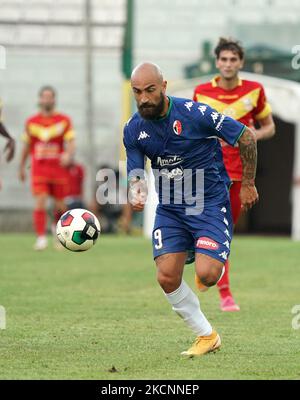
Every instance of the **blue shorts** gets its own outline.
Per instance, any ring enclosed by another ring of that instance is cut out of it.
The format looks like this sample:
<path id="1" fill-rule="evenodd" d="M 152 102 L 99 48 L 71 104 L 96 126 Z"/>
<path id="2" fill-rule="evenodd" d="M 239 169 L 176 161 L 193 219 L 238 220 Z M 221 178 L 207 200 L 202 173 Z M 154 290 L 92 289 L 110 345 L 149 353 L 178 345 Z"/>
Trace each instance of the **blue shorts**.
<path id="1" fill-rule="evenodd" d="M 153 253 L 154 258 L 167 253 L 187 252 L 191 255 L 191 252 L 203 253 L 224 263 L 228 259 L 230 252 L 230 247 L 233 231 L 233 226 L 230 203 L 227 199 L 223 204 L 216 206 L 205 207 L 202 213 L 198 215 L 186 215 L 185 209 L 175 209 L 165 208 L 159 205 L 156 211 L 156 216 L 152 235 Z"/>

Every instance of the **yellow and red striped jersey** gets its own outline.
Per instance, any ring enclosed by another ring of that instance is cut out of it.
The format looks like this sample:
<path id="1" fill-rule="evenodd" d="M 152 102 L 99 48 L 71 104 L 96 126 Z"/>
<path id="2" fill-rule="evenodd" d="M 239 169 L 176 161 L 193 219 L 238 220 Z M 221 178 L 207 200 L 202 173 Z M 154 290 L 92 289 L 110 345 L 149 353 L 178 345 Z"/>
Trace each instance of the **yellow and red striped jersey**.
<path id="1" fill-rule="evenodd" d="M 229 116 L 239 121 L 249 127 L 254 127 L 254 122 L 266 117 L 272 112 L 269 103 L 267 102 L 263 86 L 259 82 L 239 79 L 238 85 L 234 88 L 230 90 L 226 90 L 218 86 L 219 75 L 209 82 L 198 85 L 194 91 L 194 101 L 205 103 L 215 109 L 219 112 Z M 223 160 L 227 171 L 232 180 L 242 180 L 242 164 L 239 151 L 238 144 L 233 147 L 222 141 Z"/>
<path id="2" fill-rule="evenodd" d="M 59 160 L 59 156 L 63 152 L 64 146 L 64 142 L 74 138 L 74 133 L 71 121 L 68 116 L 58 113 L 46 117 L 39 113 L 29 118 L 26 122 L 25 127 L 25 131 L 22 138 L 30 146 L 30 150 L 33 160 Z"/>

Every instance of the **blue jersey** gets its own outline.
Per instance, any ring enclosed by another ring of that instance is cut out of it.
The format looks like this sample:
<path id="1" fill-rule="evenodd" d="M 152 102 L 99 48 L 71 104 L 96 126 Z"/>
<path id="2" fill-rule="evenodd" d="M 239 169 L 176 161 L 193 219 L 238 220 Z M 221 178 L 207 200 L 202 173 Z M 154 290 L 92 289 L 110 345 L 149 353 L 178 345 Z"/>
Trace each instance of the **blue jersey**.
<path id="1" fill-rule="evenodd" d="M 127 169 L 128 177 L 139 175 L 136 171 L 137 169 L 144 170 L 145 156 L 150 159 L 152 168 L 156 173 L 156 189 L 158 193 L 160 206 L 163 204 L 163 208 L 180 208 L 194 205 L 187 200 L 183 187 L 189 187 L 191 198 L 196 199 L 198 195 L 204 198 L 205 207 L 220 204 L 228 197 L 228 185 L 230 181 L 224 166 L 219 138 L 223 139 L 227 144 L 234 146 L 244 131 L 245 125 L 227 116 L 221 114 L 205 104 L 174 97 L 169 97 L 169 108 L 166 116 L 156 120 L 145 120 L 136 112 L 124 127 L 124 143 L 127 155 Z M 167 183 L 170 187 L 170 197 L 168 203 L 164 202 L 163 194 Z M 203 186 L 199 185 L 197 172 L 202 171 Z M 180 192 L 181 199 L 177 198 Z"/>

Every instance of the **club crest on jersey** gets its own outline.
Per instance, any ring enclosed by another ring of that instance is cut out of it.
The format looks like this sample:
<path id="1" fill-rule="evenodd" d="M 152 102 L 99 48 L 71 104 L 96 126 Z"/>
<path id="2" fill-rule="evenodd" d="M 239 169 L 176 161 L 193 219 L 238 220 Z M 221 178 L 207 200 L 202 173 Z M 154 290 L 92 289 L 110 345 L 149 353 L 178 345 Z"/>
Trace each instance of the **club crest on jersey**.
<path id="1" fill-rule="evenodd" d="M 179 120 L 175 120 L 173 124 L 173 128 L 174 132 L 176 135 L 180 135 L 182 132 L 182 125 L 180 121 Z"/>
<path id="2" fill-rule="evenodd" d="M 208 250 L 218 250 L 220 245 L 211 239 L 206 237 L 200 237 L 197 241 L 196 247 Z"/>

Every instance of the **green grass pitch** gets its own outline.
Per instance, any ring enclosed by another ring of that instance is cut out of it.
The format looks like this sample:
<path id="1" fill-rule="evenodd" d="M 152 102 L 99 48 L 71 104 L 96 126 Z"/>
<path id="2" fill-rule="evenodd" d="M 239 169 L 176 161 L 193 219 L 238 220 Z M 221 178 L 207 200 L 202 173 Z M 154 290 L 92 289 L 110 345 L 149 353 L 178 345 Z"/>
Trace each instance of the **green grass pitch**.
<path id="1" fill-rule="evenodd" d="M 171 310 L 156 281 L 150 241 L 140 238 L 130 238 L 111 236 L 101 237 L 95 247 L 86 253 L 56 252 L 50 248 L 41 254 L 32 250 L 33 237 L 29 235 L 2 235 L 0 239 L 1 253 L 0 276 L 0 305 L 5 306 L 7 317 L 6 330 L 0 330 L 0 379 L 300 379 L 300 330 L 292 329 L 292 307 L 300 302 L 300 245 L 285 238 L 236 237 L 232 247 L 232 290 L 242 309 L 240 313 L 222 313 L 219 309 L 219 300 L 216 287 L 200 295 L 202 309 L 222 337 L 223 343 L 221 351 L 195 359 L 183 359 L 179 353 L 189 347 L 195 337 Z M 193 266 L 186 266 L 185 278 L 193 287 Z M 109 372 L 114 365 L 117 372 Z"/>

